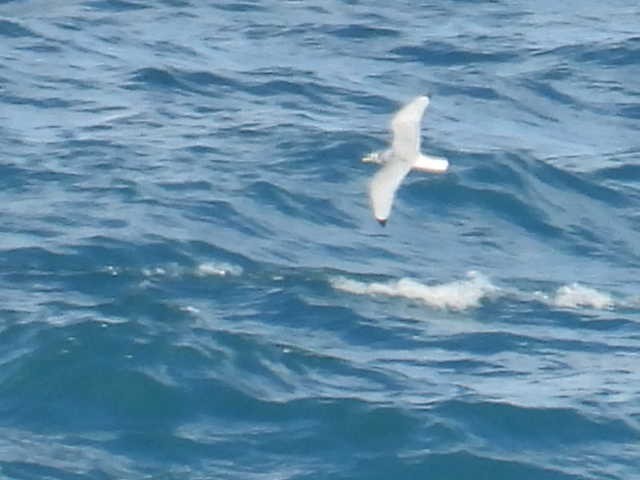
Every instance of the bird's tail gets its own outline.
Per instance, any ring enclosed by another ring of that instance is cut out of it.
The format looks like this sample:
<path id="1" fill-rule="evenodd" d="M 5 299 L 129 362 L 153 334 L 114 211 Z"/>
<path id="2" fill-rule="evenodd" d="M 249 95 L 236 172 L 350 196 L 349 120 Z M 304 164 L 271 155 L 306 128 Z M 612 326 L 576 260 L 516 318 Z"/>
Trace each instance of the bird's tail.
<path id="1" fill-rule="evenodd" d="M 444 173 L 448 170 L 449 164 L 448 160 L 442 157 L 430 156 L 421 154 L 417 158 L 414 163 L 412 167 L 414 169 L 430 173 Z"/>

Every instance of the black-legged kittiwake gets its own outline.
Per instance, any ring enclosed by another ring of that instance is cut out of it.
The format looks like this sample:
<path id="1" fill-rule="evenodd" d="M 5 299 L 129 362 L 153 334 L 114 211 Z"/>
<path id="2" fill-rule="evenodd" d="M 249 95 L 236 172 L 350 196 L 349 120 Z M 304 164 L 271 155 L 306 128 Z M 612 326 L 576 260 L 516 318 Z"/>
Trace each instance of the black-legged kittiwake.
<path id="1" fill-rule="evenodd" d="M 379 163 L 383 165 L 374 176 L 370 182 L 369 193 L 373 213 L 377 221 L 384 227 L 390 214 L 395 193 L 405 177 L 411 169 L 415 169 L 431 173 L 443 173 L 447 171 L 449 163 L 445 158 L 425 155 L 420 152 L 420 124 L 425 110 L 429 103 L 429 98 L 425 96 L 419 96 L 400 109 L 394 116 L 391 122 L 391 129 L 393 136 L 391 147 L 385 151 L 372 153 L 363 158 L 363 162 Z"/>

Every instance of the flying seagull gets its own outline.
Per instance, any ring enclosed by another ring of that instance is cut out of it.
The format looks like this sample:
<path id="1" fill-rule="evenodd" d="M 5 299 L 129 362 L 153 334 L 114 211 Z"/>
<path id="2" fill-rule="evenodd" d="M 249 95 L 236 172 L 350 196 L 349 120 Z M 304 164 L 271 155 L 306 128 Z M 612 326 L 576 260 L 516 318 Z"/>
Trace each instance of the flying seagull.
<path id="1" fill-rule="evenodd" d="M 445 158 L 425 155 L 420 152 L 420 124 L 425 110 L 429 103 L 429 98 L 425 96 L 419 96 L 400 109 L 394 116 L 391 122 L 391 129 L 393 137 L 391 147 L 385 151 L 372 153 L 363 158 L 362 161 L 382 164 L 382 166 L 373 177 L 369 186 L 369 195 L 374 217 L 384 227 L 391 212 L 392 205 L 396 191 L 410 170 L 415 169 L 430 173 L 443 173 L 447 171 L 449 163 Z"/>

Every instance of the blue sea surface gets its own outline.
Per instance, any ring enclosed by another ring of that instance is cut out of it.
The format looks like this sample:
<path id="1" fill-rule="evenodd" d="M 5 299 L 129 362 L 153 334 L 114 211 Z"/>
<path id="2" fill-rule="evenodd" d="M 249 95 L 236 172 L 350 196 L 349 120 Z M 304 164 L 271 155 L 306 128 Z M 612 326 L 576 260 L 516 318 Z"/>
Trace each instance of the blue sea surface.
<path id="1" fill-rule="evenodd" d="M 311 479 L 640 480 L 640 10 L 636 1 L 431 1 L 157 0 L 0 0 L 0 479 L 146 479 Z M 368 205 L 367 184 L 377 167 L 360 159 L 388 145 L 390 116 L 407 101 L 425 93 L 432 97 L 422 128 L 423 151 L 448 158 L 452 167 L 444 176 L 411 173 L 400 188 L 386 229 L 376 223 Z"/>

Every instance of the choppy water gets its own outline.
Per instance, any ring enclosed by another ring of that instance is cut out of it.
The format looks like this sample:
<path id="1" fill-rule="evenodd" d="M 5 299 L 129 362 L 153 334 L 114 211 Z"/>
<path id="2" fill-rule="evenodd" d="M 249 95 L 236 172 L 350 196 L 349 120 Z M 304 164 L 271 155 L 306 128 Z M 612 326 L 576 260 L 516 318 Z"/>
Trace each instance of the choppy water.
<path id="1" fill-rule="evenodd" d="M 12 479 L 389 479 L 640 479 L 640 298 L 638 294 L 640 207 L 640 12 L 636 2 L 491 2 L 219 1 L 0 1 L 0 475 Z M 448 157 L 453 167 L 445 177 L 411 174 L 399 193 L 388 227 L 382 230 L 370 215 L 365 191 L 374 167 L 359 162 L 362 155 L 385 146 L 389 117 L 402 102 L 424 92 L 433 95 L 422 133 L 426 152 Z"/>

